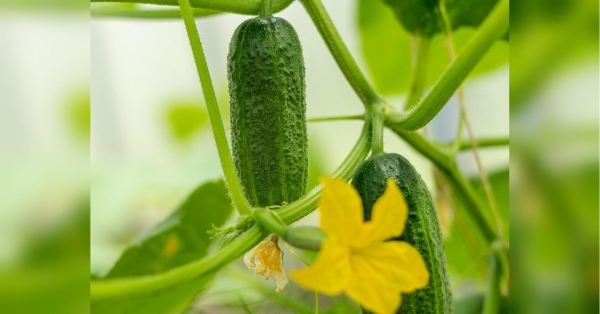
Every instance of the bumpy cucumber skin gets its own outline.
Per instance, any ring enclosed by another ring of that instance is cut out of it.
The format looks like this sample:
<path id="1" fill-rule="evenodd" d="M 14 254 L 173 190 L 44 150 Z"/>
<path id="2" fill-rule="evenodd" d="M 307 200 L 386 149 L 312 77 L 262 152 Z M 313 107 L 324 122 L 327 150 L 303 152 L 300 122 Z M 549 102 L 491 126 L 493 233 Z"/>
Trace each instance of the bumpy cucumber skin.
<path id="1" fill-rule="evenodd" d="M 296 32 L 286 20 L 275 17 L 258 17 L 243 22 L 236 30 L 231 40 L 228 58 L 228 68 L 232 137 L 232 146 L 234 163 L 246 195 L 252 205 L 261 207 L 293 202 L 306 192 L 308 177 L 308 155 L 306 119 L 305 84 L 305 71 L 301 45 Z"/>
<path id="2" fill-rule="evenodd" d="M 430 274 L 430 279 L 427 287 L 402 296 L 402 304 L 397 313 L 413 313 L 417 314 L 436 313 L 453 313 L 452 298 L 441 232 L 436 212 L 432 198 L 423 180 L 410 163 L 402 156 L 390 153 L 371 157 L 358 167 L 355 173 L 352 183 L 359 193 L 363 201 L 365 220 L 370 220 L 372 208 L 377 199 L 382 195 L 386 187 L 387 178 L 393 178 L 403 193 L 408 205 L 409 215 L 404 232 L 397 240 L 405 241 L 413 245 L 423 256 Z"/>

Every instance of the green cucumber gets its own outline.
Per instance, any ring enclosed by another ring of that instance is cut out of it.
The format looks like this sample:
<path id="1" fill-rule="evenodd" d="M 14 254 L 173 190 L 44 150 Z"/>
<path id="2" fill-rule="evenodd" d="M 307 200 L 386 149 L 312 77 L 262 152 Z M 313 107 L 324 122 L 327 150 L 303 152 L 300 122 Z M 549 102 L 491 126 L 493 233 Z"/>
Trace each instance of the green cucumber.
<path id="1" fill-rule="evenodd" d="M 397 240 L 405 241 L 413 245 L 422 255 L 430 274 L 429 284 L 424 288 L 402 296 L 402 304 L 397 313 L 413 313 L 417 314 L 436 313 L 453 313 L 452 299 L 441 232 L 435 208 L 429 190 L 420 176 L 409 162 L 403 157 L 397 154 L 381 154 L 368 159 L 358 167 L 353 178 L 352 183 L 359 193 L 363 201 L 364 215 L 365 220 L 370 220 L 372 208 L 377 199 L 383 194 L 388 178 L 393 178 L 398 186 L 402 191 L 408 205 L 409 215 L 404 232 Z"/>
<path id="2" fill-rule="evenodd" d="M 231 40 L 228 58 L 228 72 L 230 104 L 233 160 L 246 196 L 254 207 L 270 206 L 293 202 L 306 192 L 308 176 L 308 157 L 305 91 L 305 71 L 301 45 L 295 30 L 286 20 L 275 17 L 257 17 L 243 22 L 236 30 Z"/>

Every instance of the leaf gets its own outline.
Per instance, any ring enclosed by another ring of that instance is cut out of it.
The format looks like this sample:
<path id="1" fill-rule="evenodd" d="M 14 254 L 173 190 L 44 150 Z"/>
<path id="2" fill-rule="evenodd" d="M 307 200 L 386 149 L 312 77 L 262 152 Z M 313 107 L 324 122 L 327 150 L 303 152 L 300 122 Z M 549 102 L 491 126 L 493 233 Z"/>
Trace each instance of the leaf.
<path id="1" fill-rule="evenodd" d="M 438 33 L 443 33 L 445 29 L 439 0 L 384 0 L 387 5 L 392 8 L 397 18 L 407 31 L 413 34 L 427 37 L 431 37 Z M 479 26 L 495 5 L 498 0 L 446 0 L 445 5 L 448 16 L 453 29 L 457 29 L 463 26 L 470 26 L 475 27 Z"/>
<path id="2" fill-rule="evenodd" d="M 478 314 L 482 313 L 483 305 L 485 296 L 484 293 L 485 292 L 477 291 L 464 294 L 458 297 L 454 298 L 454 314 Z M 498 312 L 500 314 L 509 313 L 509 299 L 506 297 L 501 297 L 500 302 L 500 308 Z"/>
<path id="3" fill-rule="evenodd" d="M 442 17 L 440 13 L 438 0 L 383 0 L 387 5 L 392 8 L 397 18 L 401 23 L 405 29 L 414 34 L 418 34 L 422 36 L 430 37 L 439 32 L 443 31 L 444 27 Z"/>
<path id="4" fill-rule="evenodd" d="M 208 114 L 206 108 L 199 103 L 188 101 L 178 100 L 169 104 L 169 108 L 167 110 L 167 119 L 170 130 L 177 139 L 182 140 L 187 140 L 208 121 Z"/>
<path id="5" fill-rule="evenodd" d="M 467 212 L 463 205 L 458 202 L 461 198 L 457 198 L 457 207 L 454 217 L 454 222 L 449 236 L 444 243 L 448 267 L 451 272 L 459 276 L 460 280 L 467 278 L 484 279 L 487 275 L 488 248 L 482 236 L 476 231 L 476 227 L 467 214 Z M 506 240 L 509 241 L 509 170 L 489 174 L 490 181 L 498 209 L 502 219 Z M 474 179 L 469 181 L 475 188 L 483 201 L 484 204 L 488 205 L 485 191 L 479 179 Z M 489 221 L 493 222 L 490 208 L 486 207 L 484 210 L 484 214 Z M 495 226 L 495 222 L 491 225 Z"/>
<path id="6" fill-rule="evenodd" d="M 410 82 L 412 69 L 411 48 L 411 33 L 402 27 L 396 17 L 392 8 L 386 5 L 380 0 L 358 0 L 358 20 L 362 54 L 365 59 L 369 73 L 378 92 L 384 95 L 398 94 L 407 90 Z M 449 60 L 445 41 L 443 35 L 432 36 L 426 83 L 426 87 L 433 85 L 449 64 Z M 508 61 L 508 43 L 504 41 L 497 41 L 469 75 L 473 77 L 494 70 Z M 475 29 L 468 27 L 461 27 L 453 32 L 454 44 L 457 52 L 461 51 L 474 33 Z M 465 20 L 463 25 L 474 24 L 473 20 Z"/>
<path id="7" fill-rule="evenodd" d="M 104 279 L 123 277 L 148 275 L 160 273 L 202 258 L 207 254 L 212 241 L 207 231 L 211 230 L 213 224 L 217 226 L 222 225 L 232 213 L 232 206 L 223 180 L 204 184 L 197 188 L 180 207 L 162 222 L 155 226 L 146 236 L 135 243 L 126 250 Z M 167 291 L 144 296 L 134 299 L 116 300 L 95 304 L 92 309 L 94 313 L 163 313 L 182 312 L 212 278 L 208 276 L 188 282 Z"/>

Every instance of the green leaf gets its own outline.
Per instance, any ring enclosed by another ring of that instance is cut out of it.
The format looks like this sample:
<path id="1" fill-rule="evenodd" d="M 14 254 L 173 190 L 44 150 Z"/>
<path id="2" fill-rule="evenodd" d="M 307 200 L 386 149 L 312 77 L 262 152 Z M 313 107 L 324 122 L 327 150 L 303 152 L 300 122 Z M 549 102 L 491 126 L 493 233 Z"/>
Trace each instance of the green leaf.
<path id="1" fill-rule="evenodd" d="M 414 34 L 418 34 L 422 36 L 430 37 L 439 32 L 444 30 L 443 20 L 439 8 L 438 0 L 383 0 L 387 5 L 392 8 L 397 18 L 401 23 L 405 29 Z"/>
<path id="2" fill-rule="evenodd" d="M 362 53 L 367 65 L 368 70 L 377 91 L 384 95 L 398 94 L 407 91 L 410 82 L 412 69 L 411 50 L 411 33 L 402 27 L 391 8 L 379 0 L 358 0 L 358 20 Z M 449 60 L 444 36 L 439 34 L 431 38 L 431 50 L 427 70 L 426 86 L 431 86 L 443 72 L 449 64 Z M 508 61 L 508 43 L 504 41 L 497 41 L 471 73 L 470 77 L 486 73 L 499 67 Z M 475 32 L 474 28 L 462 27 L 453 32 L 453 38 L 456 51 L 460 52 Z M 475 19 L 462 19 L 464 27 L 474 23 Z"/>
<path id="3" fill-rule="evenodd" d="M 114 266 L 104 278 L 111 278 L 148 275 L 160 273 L 202 258 L 207 254 L 212 241 L 207 231 L 211 230 L 213 224 L 220 227 L 232 213 L 232 207 L 224 181 L 219 181 L 206 183 L 197 188 L 180 207 L 162 222 L 157 225 L 144 237 L 128 248 Z M 170 290 L 134 299 L 123 299 L 94 304 L 93 313 L 163 313 L 182 312 L 188 307 L 190 303 L 212 278 L 208 277 L 193 279 L 189 282 Z"/>
<path id="4" fill-rule="evenodd" d="M 466 210 L 460 202 L 460 198 L 457 198 L 457 206 L 449 236 L 445 240 L 445 249 L 448 267 L 451 273 L 458 275 L 460 281 L 466 278 L 483 279 L 487 276 L 488 247 L 480 234 L 475 231 L 476 227 L 469 217 Z M 488 175 L 503 224 L 505 237 L 509 240 L 509 171 L 505 170 Z M 479 179 L 474 179 L 470 181 L 477 191 L 483 201 L 484 204 L 488 204 L 484 188 Z M 486 208 L 484 211 L 486 217 L 490 222 L 493 219 L 490 208 Z"/>
<path id="5" fill-rule="evenodd" d="M 208 114 L 206 109 L 202 104 L 191 101 L 178 100 L 170 103 L 166 113 L 167 115 L 167 120 L 170 130 L 175 137 L 180 140 L 187 140 L 208 121 Z"/>
<path id="6" fill-rule="evenodd" d="M 384 0 L 387 5 L 392 8 L 397 18 L 407 31 L 413 34 L 427 37 L 431 37 L 438 33 L 443 33 L 445 28 L 439 0 Z M 453 30 L 463 26 L 478 27 L 499 0 L 445 0 L 445 7 Z"/>
<path id="7" fill-rule="evenodd" d="M 454 314 L 481 314 L 482 312 L 485 295 L 485 293 L 481 291 L 477 291 L 473 292 L 470 292 L 454 298 Z M 498 312 L 500 314 L 509 313 L 509 299 L 506 297 L 501 297 L 500 302 L 500 308 Z"/>

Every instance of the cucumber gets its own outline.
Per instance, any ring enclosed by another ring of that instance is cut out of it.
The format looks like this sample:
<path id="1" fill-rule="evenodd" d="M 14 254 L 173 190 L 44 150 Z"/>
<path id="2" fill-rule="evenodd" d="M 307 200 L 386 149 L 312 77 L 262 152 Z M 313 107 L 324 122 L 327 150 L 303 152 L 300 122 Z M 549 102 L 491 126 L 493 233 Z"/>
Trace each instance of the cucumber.
<path id="1" fill-rule="evenodd" d="M 246 196 L 254 207 L 263 207 L 293 202 L 306 192 L 308 176 L 308 157 L 305 92 L 305 70 L 300 41 L 293 27 L 285 19 L 274 17 L 257 17 L 243 22 L 236 30 L 231 40 L 228 58 L 228 66 L 233 160 Z"/>
<path id="2" fill-rule="evenodd" d="M 398 186 L 402 191 L 408 205 L 409 215 L 404 232 L 399 238 L 394 239 L 408 242 L 420 252 L 430 273 L 430 280 L 427 287 L 402 296 L 402 304 L 396 313 L 417 313 L 421 314 L 432 313 L 453 313 L 452 299 L 441 232 L 435 208 L 430 193 L 422 179 L 411 164 L 402 156 L 390 153 L 378 155 L 368 159 L 358 167 L 353 178 L 352 183 L 362 198 L 365 220 L 370 220 L 372 208 L 377 199 L 383 194 L 388 178 L 393 178 Z"/>

